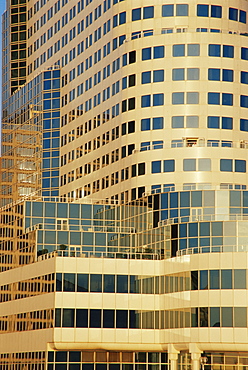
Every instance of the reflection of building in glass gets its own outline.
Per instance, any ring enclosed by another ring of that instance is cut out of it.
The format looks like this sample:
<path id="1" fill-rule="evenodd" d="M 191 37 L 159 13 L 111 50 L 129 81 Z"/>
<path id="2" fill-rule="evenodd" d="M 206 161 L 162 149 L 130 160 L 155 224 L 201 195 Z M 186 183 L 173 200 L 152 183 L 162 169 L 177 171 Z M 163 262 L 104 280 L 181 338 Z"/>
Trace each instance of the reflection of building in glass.
<path id="1" fill-rule="evenodd" d="M 3 17 L 3 106 L 0 205 L 0 369 L 79 370 L 215 370 L 237 370 L 248 365 L 247 335 L 248 243 L 247 137 L 248 127 L 248 80 L 247 1 L 243 0 L 193 2 L 175 1 L 136 3 L 129 1 L 107 0 L 94 2 L 90 0 L 7 0 L 7 9 Z"/>

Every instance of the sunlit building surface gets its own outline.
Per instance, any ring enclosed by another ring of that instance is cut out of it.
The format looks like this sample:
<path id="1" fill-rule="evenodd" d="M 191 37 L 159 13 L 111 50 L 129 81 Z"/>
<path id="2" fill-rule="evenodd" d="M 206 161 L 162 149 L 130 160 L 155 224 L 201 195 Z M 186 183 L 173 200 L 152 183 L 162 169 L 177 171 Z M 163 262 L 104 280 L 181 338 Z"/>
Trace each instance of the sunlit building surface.
<path id="1" fill-rule="evenodd" d="M 0 202 L 0 370 L 38 369 L 48 370 L 245 370 L 248 366 L 248 180 L 247 176 L 248 124 L 248 6 L 246 0 L 186 1 L 79 0 L 7 0 L 7 9 L 3 16 L 2 143 Z"/>

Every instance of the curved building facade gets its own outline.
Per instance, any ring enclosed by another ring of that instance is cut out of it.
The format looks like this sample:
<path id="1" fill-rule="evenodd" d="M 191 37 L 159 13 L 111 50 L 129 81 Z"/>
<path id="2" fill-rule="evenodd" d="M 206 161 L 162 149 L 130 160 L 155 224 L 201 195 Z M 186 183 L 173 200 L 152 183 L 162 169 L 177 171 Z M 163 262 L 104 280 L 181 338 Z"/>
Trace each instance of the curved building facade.
<path id="1" fill-rule="evenodd" d="M 247 39 L 246 2 L 186 3 L 181 1 L 150 4 L 118 2 L 98 4 L 90 3 L 78 13 L 77 3 L 73 8 L 70 1 L 45 24 L 49 30 L 49 23 L 60 23 L 60 29 L 41 45 L 44 26 L 35 32 L 35 25 L 50 8 L 49 2 L 32 16 L 28 23 L 31 49 L 28 61 L 30 78 L 36 74 L 38 68 L 49 67 L 54 64 L 61 64 L 63 77 L 61 117 L 63 121 L 61 151 L 61 183 L 60 194 L 75 197 L 81 194 L 99 198 L 133 199 L 157 188 L 174 184 L 180 188 L 188 184 L 197 184 L 204 187 L 219 187 L 223 184 L 234 185 L 246 185 L 247 111 Z M 61 11 L 67 15 L 68 23 L 63 19 Z M 55 41 L 60 44 L 57 51 Z"/>

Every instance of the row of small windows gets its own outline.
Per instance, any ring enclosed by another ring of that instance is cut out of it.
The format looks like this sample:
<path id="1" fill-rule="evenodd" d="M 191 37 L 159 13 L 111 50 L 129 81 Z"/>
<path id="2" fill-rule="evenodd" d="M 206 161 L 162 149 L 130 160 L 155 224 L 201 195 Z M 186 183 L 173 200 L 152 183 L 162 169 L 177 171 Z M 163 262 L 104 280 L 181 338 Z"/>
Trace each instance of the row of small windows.
<path id="1" fill-rule="evenodd" d="M 212 290 L 221 289 L 246 289 L 247 285 L 247 274 L 245 269 L 223 269 L 221 270 L 205 270 L 186 272 L 165 276 L 145 277 L 133 275 L 92 274 L 56 273 L 56 291 L 71 292 L 87 292 L 110 293 L 150 294 L 163 294 L 193 290 L 204 290 L 208 289 Z M 196 236 L 195 225 L 197 228 L 197 224 L 192 223 L 180 225 L 180 237 Z M 210 228 L 211 224 L 208 222 L 201 222 L 199 232 L 201 236 L 210 236 Z M 212 223 L 211 235 L 216 235 L 215 223 Z M 187 231 L 187 225 L 189 230 Z"/>
<path id="2" fill-rule="evenodd" d="M 55 308 L 55 327 L 107 328 L 154 329 L 166 329 L 194 327 L 247 327 L 247 307 L 198 307 L 196 308 L 185 308 L 185 310 L 157 311 L 122 310 L 106 309 L 93 309 Z"/>
<path id="3" fill-rule="evenodd" d="M 172 105 L 195 104 L 199 104 L 199 92 L 173 92 L 172 95 Z M 227 93 L 209 92 L 207 96 L 207 103 L 210 105 L 217 105 L 232 106 L 234 105 L 233 100 L 233 94 Z M 141 106 L 142 108 L 154 106 L 160 106 L 164 105 L 164 93 L 156 93 L 158 94 L 146 95 L 141 96 Z M 248 108 L 248 96 L 242 95 L 240 97 L 240 107 Z M 134 104 L 135 107 L 135 101 Z"/>
<path id="4" fill-rule="evenodd" d="M 189 14 L 189 8 L 188 4 L 169 4 L 167 5 L 163 5 L 162 8 L 162 17 L 183 16 L 188 16 Z M 216 5 L 198 4 L 197 7 L 197 16 L 202 17 L 222 18 L 222 6 Z M 246 11 L 235 8 L 230 7 L 228 13 L 228 17 L 229 19 L 234 21 L 238 21 L 242 23 L 246 23 L 247 15 Z"/>
<path id="5" fill-rule="evenodd" d="M 211 171 L 211 158 L 202 158 L 196 159 L 190 158 L 188 159 L 183 159 L 183 171 Z M 246 160 L 220 159 L 220 171 L 225 172 L 231 172 L 246 173 Z M 151 162 L 151 173 L 174 172 L 175 170 L 175 160 L 171 159 L 172 160 L 166 160 L 162 161 L 160 160 Z"/>

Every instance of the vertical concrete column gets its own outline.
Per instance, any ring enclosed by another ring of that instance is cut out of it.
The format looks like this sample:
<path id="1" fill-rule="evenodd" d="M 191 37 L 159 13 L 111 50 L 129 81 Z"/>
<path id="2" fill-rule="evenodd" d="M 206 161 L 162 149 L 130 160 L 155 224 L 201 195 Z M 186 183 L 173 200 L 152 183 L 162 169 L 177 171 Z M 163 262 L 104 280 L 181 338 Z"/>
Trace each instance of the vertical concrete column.
<path id="1" fill-rule="evenodd" d="M 177 370 L 177 366 L 178 358 L 179 351 L 177 350 L 176 349 L 173 344 L 169 344 L 168 347 L 168 358 L 170 362 L 170 370 Z"/>
<path id="2" fill-rule="evenodd" d="M 200 364 L 200 360 L 202 351 L 200 350 L 196 344 L 190 343 L 189 347 L 189 351 L 191 354 L 192 366 L 192 370 L 200 370 L 201 365 Z"/>

